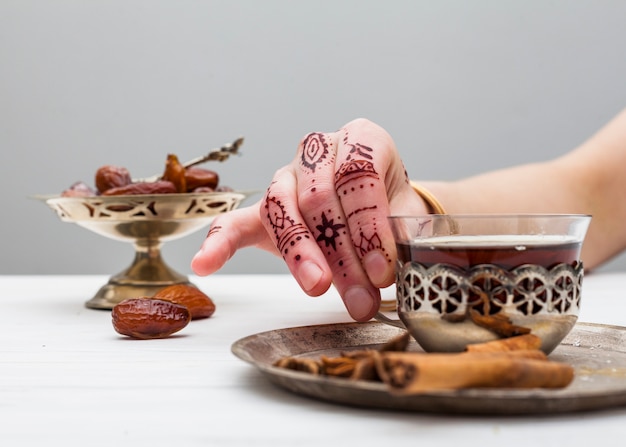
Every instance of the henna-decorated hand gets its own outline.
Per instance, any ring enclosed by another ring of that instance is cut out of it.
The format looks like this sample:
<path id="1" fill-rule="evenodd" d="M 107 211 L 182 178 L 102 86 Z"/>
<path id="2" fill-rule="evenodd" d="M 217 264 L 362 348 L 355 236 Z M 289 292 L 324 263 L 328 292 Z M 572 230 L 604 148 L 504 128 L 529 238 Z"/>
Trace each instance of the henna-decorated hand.
<path id="1" fill-rule="evenodd" d="M 404 167 L 392 139 L 384 129 L 365 119 L 356 119 L 334 133 L 311 133 L 302 140 L 292 163 L 278 170 L 263 199 L 251 206 L 220 215 L 215 220 L 201 249 L 192 261 L 192 268 L 198 275 L 206 275 L 218 270 L 241 247 L 256 246 L 281 256 L 304 291 L 311 296 L 318 296 L 327 291 L 332 282 L 340 294 L 351 317 L 358 321 L 366 321 L 374 316 L 380 305 L 380 288 L 393 284 L 396 250 L 386 216 L 393 214 L 425 213 L 426 206 L 410 187 Z"/>

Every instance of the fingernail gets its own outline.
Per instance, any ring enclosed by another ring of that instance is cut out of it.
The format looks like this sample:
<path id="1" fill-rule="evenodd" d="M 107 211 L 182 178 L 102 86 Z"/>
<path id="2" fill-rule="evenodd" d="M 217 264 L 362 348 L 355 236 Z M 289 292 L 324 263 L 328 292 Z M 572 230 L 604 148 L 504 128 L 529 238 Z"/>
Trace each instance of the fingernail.
<path id="1" fill-rule="evenodd" d="M 363 265 L 371 282 L 375 285 L 379 286 L 386 283 L 389 275 L 390 263 L 380 251 L 374 250 L 363 257 Z"/>
<path id="2" fill-rule="evenodd" d="M 305 292 L 308 292 L 314 289 L 314 288 L 319 282 L 323 275 L 323 271 L 318 265 L 311 261 L 304 261 L 300 266 L 298 270 L 298 277 L 301 285 Z"/>
<path id="3" fill-rule="evenodd" d="M 357 321 L 367 321 L 375 314 L 374 307 L 377 301 L 366 288 L 359 286 L 355 286 L 348 289 L 344 294 L 343 298 L 346 308 L 353 319 Z"/>

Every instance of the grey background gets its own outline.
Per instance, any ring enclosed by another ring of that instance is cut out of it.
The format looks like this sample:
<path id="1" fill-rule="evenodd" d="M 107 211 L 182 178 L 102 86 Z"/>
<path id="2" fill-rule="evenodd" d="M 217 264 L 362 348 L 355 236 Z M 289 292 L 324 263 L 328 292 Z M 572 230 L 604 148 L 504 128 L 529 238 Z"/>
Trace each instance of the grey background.
<path id="1" fill-rule="evenodd" d="M 127 266 L 133 257 L 131 247 L 61 221 L 45 205 L 30 198 L 36 194 L 58 193 L 78 179 L 91 183 L 96 169 L 103 164 L 124 165 L 138 178 L 161 171 L 167 153 L 173 152 L 186 161 L 243 134 L 243 156 L 215 166 L 224 183 L 239 189 L 265 189 L 276 169 L 292 160 L 299 138 L 310 131 L 331 131 L 355 117 L 368 117 L 385 127 L 393 135 L 413 179 L 451 179 L 509 165 L 555 157 L 577 146 L 626 105 L 626 1 L 397 1 L 190 1 L 0 0 L 0 146 L 2 153 L 2 202 L 0 268 L 1 274 L 113 274 Z M 243 249 L 220 272 L 287 272 L 281 261 L 257 249 Z M 165 261 L 181 272 L 190 273 L 189 262 L 206 233 L 202 231 L 164 246 Z M 604 268 L 623 268 L 620 258 Z"/>

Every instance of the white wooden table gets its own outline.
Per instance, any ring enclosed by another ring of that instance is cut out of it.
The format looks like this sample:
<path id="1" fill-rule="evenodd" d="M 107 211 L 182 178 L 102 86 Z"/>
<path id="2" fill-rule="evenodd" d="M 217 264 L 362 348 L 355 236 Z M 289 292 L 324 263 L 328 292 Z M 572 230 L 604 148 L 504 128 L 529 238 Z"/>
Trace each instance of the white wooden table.
<path id="1" fill-rule="evenodd" d="M 110 312 L 87 309 L 84 304 L 108 278 L 104 276 L 0 276 L 0 445 L 5 446 L 232 446 L 290 446 L 379 445 L 462 446 L 590 446 L 595 444 L 622 445 L 626 431 L 626 408 L 576 414 L 535 417 L 467 417 L 394 412 L 345 407 L 292 394 L 269 383 L 256 369 L 231 354 L 230 345 L 240 338 L 263 331 L 294 326 L 350 321 L 335 291 L 314 299 L 305 295 L 289 275 L 217 275 L 191 280 L 214 299 L 218 309 L 212 318 L 194 322 L 170 339 L 139 341 L 121 337 L 112 329 Z M 626 274 L 590 274 L 584 279 L 582 312 L 578 321 L 626 326 Z M 385 298 L 393 297 L 393 289 L 386 289 Z"/>

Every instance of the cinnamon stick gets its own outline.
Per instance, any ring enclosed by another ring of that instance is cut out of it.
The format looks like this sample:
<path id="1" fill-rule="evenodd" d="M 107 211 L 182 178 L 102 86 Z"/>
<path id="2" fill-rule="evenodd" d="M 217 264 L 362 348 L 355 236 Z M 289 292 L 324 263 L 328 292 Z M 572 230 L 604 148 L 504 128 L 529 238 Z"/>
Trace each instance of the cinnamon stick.
<path id="1" fill-rule="evenodd" d="M 377 353 L 376 366 L 379 377 L 396 393 L 413 394 L 433 391 L 491 387 L 508 388 L 563 388 L 573 381 L 574 371 L 570 365 L 549 361 L 541 351 L 531 350 L 505 352 L 487 353 L 433 354 L 416 355 L 412 353 Z"/>
<path id="2" fill-rule="evenodd" d="M 466 352 L 506 352 L 518 350 L 540 349 L 541 345 L 541 339 L 537 336 L 531 333 L 527 334 L 480 343 L 471 344 L 466 347 Z"/>

